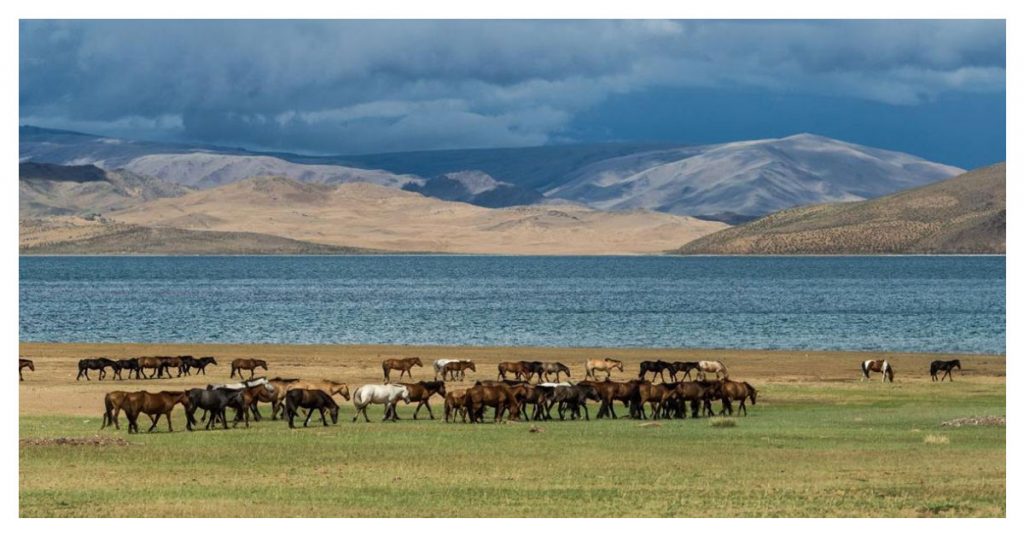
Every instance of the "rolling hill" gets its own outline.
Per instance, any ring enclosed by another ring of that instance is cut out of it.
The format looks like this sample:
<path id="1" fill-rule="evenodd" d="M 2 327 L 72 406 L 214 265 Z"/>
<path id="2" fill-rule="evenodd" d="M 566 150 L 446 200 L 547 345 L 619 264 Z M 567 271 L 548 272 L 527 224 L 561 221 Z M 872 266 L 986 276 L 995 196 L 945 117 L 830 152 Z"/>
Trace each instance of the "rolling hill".
<path id="1" fill-rule="evenodd" d="M 73 166 L 33 163 L 21 163 L 19 167 L 19 210 L 21 218 L 32 218 L 59 215 L 80 215 L 100 213 L 124 209 L 153 199 L 181 196 L 188 192 L 189 188 L 123 170 L 106 171 L 92 165 Z"/>
<path id="2" fill-rule="evenodd" d="M 493 209 L 425 197 L 419 194 L 366 183 L 327 185 L 305 183 L 282 177 L 259 177 L 190 193 L 181 197 L 156 200 L 107 215 L 114 222 L 150 228 L 169 228 L 199 231 L 241 232 L 273 235 L 301 242 L 392 251 L 420 251 L 458 253 L 553 254 L 626 254 L 657 253 L 677 244 L 680 236 L 695 238 L 727 227 L 721 223 L 649 211 L 606 212 L 573 205 L 535 206 Z"/>
<path id="3" fill-rule="evenodd" d="M 744 225 L 724 230 L 689 242 L 673 252 L 683 254 L 868 254 L 891 253 L 1006 253 L 1006 165 L 1002 163 L 969 172 L 941 182 L 866 201 L 817 205 L 784 210 Z"/>

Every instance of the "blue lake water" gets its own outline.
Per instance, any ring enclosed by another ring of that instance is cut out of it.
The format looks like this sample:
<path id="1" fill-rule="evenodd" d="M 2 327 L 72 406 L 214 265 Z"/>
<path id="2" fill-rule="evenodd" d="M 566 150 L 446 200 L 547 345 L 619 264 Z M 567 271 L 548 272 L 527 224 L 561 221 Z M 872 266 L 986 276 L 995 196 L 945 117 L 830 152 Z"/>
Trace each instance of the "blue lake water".
<path id="1" fill-rule="evenodd" d="M 422 344 L 876 350 L 1005 353 L 1005 257 L 631 257 L 315 256 L 311 257 L 21 257 L 20 262 L 20 337 L 22 341 L 85 342 L 394 343 Z"/>

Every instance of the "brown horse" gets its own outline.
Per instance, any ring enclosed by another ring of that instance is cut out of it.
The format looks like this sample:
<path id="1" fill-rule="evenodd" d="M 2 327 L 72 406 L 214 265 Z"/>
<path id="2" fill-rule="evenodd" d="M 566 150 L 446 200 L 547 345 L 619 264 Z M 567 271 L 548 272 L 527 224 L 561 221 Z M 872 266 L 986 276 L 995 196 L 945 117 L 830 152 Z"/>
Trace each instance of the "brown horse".
<path id="1" fill-rule="evenodd" d="M 183 391 L 162 391 L 158 393 L 151 393 L 144 391 L 139 391 L 126 394 L 121 406 L 129 420 L 129 433 L 138 433 L 138 427 L 137 420 L 140 413 L 144 413 L 152 418 L 153 422 L 148 431 L 152 432 L 159 421 L 160 416 L 166 416 L 169 431 L 173 432 L 171 413 L 177 404 L 182 404 L 187 410 L 190 404 L 187 394 Z"/>
<path id="2" fill-rule="evenodd" d="M 325 392 L 318 390 L 291 389 L 286 396 L 286 414 L 289 421 L 289 428 L 295 428 L 294 419 L 300 407 L 308 410 L 303 426 L 307 427 L 314 410 L 319 410 L 323 426 L 328 426 L 325 414 L 329 410 L 333 424 L 337 425 L 340 408 L 330 395 Z"/>
<path id="3" fill-rule="evenodd" d="M 441 377 L 443 381 L 447 376 L 453 381 L 465 380 L 465 370 L 471 370 L 476 372 L 475 364 L 471 361 L 467 360 L 460 360 L 446 363 L 442 367 Z"/>
<path id="4" fill-rule="evenodd" d="M 607 374 L 605 380 L 610 379 L 610 374 L 613 369 L 617 369 L 622 373 L 624 370 L 622 361 L 608 358 L 609 359 L 590 359 L 585 362 L 585 368 L 586 372 L 585 379 L 592 379 L 597 380 L 596 373 L 598 371 L 603 371 Z"/>
<path id="5" fill-rule="evenodd" d="M 721 396 L 723 403 L 723 411 L 730 415 L 733 413 L 732 402 L 738 400 L 739 404 L 738 410 L 742 410 L 744 415 L 747 416 L 747 409 L 745 403 L 746 399 L 750 398 L 752 405 L 756 405 L 757 390 L 747 382 L 739 382 L 728 380 L 724 380 L 721 384 Z"/>
<path id="6" fill-rule="evenodd" d="M 640 380 L 633 380 L 625 382 L 618 382 L 607 380 L 601 382 L 589 381 L 581 381 L 579 385 L 588 384 L 594 387 L 597 392 L 601 404 L 597 416 L 598 419 L 611 415 L 612 418 L 617 419 L 617 415 L 614 409 L 614 402 L 619 401 L 623 403 L 628 410 L 632 401 L 636 395 Z"/>
<path id="7" fill-rule="evenodd" d="M 510 420 L 517 420 L 519 415 L 519 404 L 511 388 L 507 385 L 499 384 L 495 385 L 477 385 L 466 390 L 466 406 L 471 423 L 483 422 L 483 413 L 486 407 L 495 407 L 495 422 L 500 422 L 504 413 L 508 411 Z"/>
<path id="8" fill-rule="evenodd" d="M 513 374 L 516 380 L 520 380 L 524 378 L 528 378 L 531 374 L 530 362 L 520 361 L 515 362 L 502 362 L 498 364 L 498 380 L 506 380 L 509 374 Z"/>
<path id="9" fill-rule="evenodd" d="M 416 383 L 400 383 L 408 389 L 409 397 L 407 404 L 413 402 L 419 402 L 414 412 L 413 418 L 415 421 L 418 417 L 418 411 L 425 405 L 431 420 L 435 420 L 429 402 L 430 397 L 437 394 L 445 398 L 446 394 L 445 385 L 443 381 L 421 381 Z M 395 413 L 394 418 L 398 420 L 397 411 L 394 407 L 392 409 Z"/>
<path id="10" fill-rule="evenodd" d="M 156 377 L 158 373 L 162 370 L 162 357 L 139 357 L 138 360 L 139 373 L 143 376 L 141 377 L 149 379 Z M 146 375 L 145 369 L 153 369 L 153 374 L 149 376 Z"/>
<path id="11" fill-rule="evenodd" d="M 230 377 L 233 379 L 237 371 L 239 378 L 243 378 L 242 371 L 246 370 L 250 371 L 250 379 L 253 379 L 257 368 L 261 368 L 266 371 L 268 367 L 266 360 L 256 359 L 249 359 L 239 358 L 232 361 L 231 366 Z"/>
<path id="12" fill-rule="evenodd" d="M 124 400 L 129 393 L 124 391 L 114 391 L 106 394 L 104 400 L 105 409 L 102 421 L 101 430 L 113 424 L 119 430 L 119 423 L 118 419 L 122 406 Z"/>
<path id="13" fill-rule="evenodd" d="M 676 384 L 674 393 L 665 399 L 664 403 L 676 403 L 676 417 L 685 417 L 686 411 L 685 403 L 690 401 L 692 417 L 697 418 L 701 409 L 707 414 L 714 414 L 711 405 L 711 400 L 720 398 L 721 382 L 717 381 L 684 381 Z"/>
<path id="14" fill-rule="evenodd" d="M 641 418 L 646 419 L 646 414 L 644 408 L 645 404 L 650 404 L 651 408 L 651 415 L 653 419 L 659 419 L 661 414 L 662 404 L 668 400 L 675 391 L 676 384 L 667 383 L 653 384 L 643 380 L 638 386 L 636 397 L 634 400 L 633 413 Z"/>
<path id="15" fill-rule="evenodd" d="M 35 371 L 34 363 L 32 360 L 21 358 L 19 358 L 19 380 L 23 381 L 24 379 L 22 375 L 22 370 L 28 367 L 31 371 Z"/>
<path id="16" fill-rule="evenodd" d="M 567 378 L 572 376 L 571 375 L 569 367 L 560 362 L 546 362 L 542 363 L 543 379 L 545 381 L 550 381 L 549 374 L 556 374 L 555 382 L 560 382 L 560 374 L 562 373 L 566 374 Z"/>
<path id="17" fill-rule="evenodd" d="M 181 357 L 171 356 L 161 357 L 160 358 L 161 363 L 158 371 L 157 377 L 162 377 L 165 372 L 170 379 L 172 369 L 178 372 L 177 377 L 182 376 L 182 361 Z"/>
<path id="18" fill-rule="evenodd" d="M 453 420 L 461 414 L 462 420 L 465 424 L 467 418 L 466 399 L 466 389 L 456 389 L 458 390 L 447 391 L 445 397 L 445 423 L 450 422 L 450 419 Z"/>
<path id="19" fill-rule="evenodd" d="M 387 359 L 382 362 L 382 367 L 385 382 L 390 383 L 390 374 L 392 370 L 400 370 L 400 375 L 399 380 L 407 373 L 412 379 L 411 371 L 412 367 L 417 366 L 423 367 L 422 360 L 418 357 L 411 357 L 400 359 Z"/>

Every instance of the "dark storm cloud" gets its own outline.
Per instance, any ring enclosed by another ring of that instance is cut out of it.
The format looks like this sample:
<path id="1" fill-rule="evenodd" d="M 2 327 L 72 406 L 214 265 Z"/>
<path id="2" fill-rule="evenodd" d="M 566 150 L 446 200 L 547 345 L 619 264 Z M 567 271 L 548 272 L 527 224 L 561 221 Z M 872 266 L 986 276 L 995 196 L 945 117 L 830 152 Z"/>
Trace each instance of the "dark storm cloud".
<path id="1" fill-rule="evenodd" d="M 371 21 L 25 21 L 21 23 L 21 117 L 23 122 L 143 138 L 179 139 L 291 150 L 342 153 L 454 147 L 537 145 L 562 138 L 576 115 L 614 96 L 661 87 L 751 88 L 758 91 L 831 95 L 912 107 L 950 92 L 999 93 L 1005 88 L 1005 24 L 1000 21 L 842 22 L 788 21 Z"/>

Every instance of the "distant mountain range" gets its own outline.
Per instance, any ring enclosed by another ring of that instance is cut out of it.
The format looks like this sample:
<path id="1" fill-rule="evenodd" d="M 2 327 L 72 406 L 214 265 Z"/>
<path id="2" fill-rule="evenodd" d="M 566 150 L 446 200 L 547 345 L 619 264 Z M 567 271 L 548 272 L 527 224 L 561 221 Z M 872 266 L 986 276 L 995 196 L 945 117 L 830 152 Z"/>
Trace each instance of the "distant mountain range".
<path id="1" fill-rule="evenodd" d="M 646 209 L 737 223 L 782 209 L 809 204 L 868 199 L 948 178 L 964 171 L 904 154 L 865 147 L 812 135 L 701 146 L 676 146 L 665 144 L 604 144 L 419 152 L 348 156 L 309 156 L 200 145 L 143 142 L 25 126 L 21 128 L 20 161 L 74 165 L 93 165 L 108 170 L 122 169 L 189 187 L 209 188 L 260 175 L 278 175 L 313 183 L 332 184 L 366 182 L 403 189 L 438 198 L 494 207 L 567 201 L 606 210 Z"/>
<path id="2" fill-rule="evenodd" d="M 19 167 L 19 200 L 21 218 L 34 218 L 59 215 L 78 215 L 99 214 L 128 208 L 153 199 L 181 196 L 192 189 L 176 184 L 165 182 L 155 178 L 137 174 L 127 170 L 107 171 L 93 165 L 63 166 L 53 164 L 21 163 Z"/>
<path id="3" fill-rule="evenodd" d="M 744 225 L 724 230 L 687 243 L 675 252 L 685 254 L 863 254 L 896 253 L 1006 253 L 1006 165 L 1002 163 L 969 172 L 948 180 L 866 201 L 807 206 L 785 210 Z"/>

